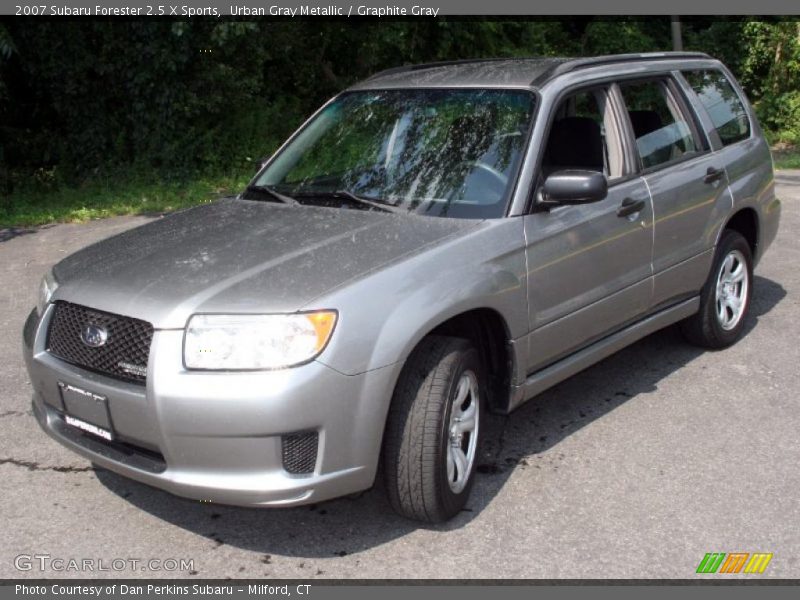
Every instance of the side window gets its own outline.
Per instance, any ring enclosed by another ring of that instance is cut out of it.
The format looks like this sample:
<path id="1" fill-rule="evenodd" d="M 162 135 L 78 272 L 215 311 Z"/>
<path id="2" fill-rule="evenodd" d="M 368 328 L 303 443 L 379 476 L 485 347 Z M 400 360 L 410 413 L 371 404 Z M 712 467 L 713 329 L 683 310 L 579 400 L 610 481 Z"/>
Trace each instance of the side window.
<path id="1" fill-rule="evenodd" d="M 544 154 L 542 166 L 542 175 L 546 177 L 555 171 L 569 169 L 594 170 L 602 172 L 610 179 L 622 176 L 622 151 L 619 137 L 605 87 L 575 93 L 562 100 L 555 112 Z"/>
<path id="2" fill-rule="evenodd" d="M 693 71 L 683 72 L 684 76 L 697 95 L 701 103 L 709 115 L 718 133 L 723 145 L 728 145 L 750 137 L 750 123 L 743 104 L 730 83 L 720 71 L 707 70 L 705 71 Z"/>
<path id="3" fill-rule="evenodd" d="M 620 88 L 628 113 L 636 141 L 636 145 L 644 168 L 652 167 L 676 160 L 689 153 L 698 152 L 698 145 L 694 139 L 689 124 L 665 82 L 660 80 L 652 80 L 643 82 L 621 83 Z"/>

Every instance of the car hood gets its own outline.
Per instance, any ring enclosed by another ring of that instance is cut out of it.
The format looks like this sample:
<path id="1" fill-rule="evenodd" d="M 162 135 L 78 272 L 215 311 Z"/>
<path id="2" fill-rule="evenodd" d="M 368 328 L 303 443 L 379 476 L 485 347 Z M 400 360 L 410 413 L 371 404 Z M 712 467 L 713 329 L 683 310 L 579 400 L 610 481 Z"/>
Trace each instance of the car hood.
<path id="1" fill-rule="evenodd" d="M 226 199 L 173 214 L 92 245 L 62 260 L 53 269 L 59 285 L 53 300 L 64 300 L 149 321 L 157 328 L 183 328 L 190 315 L 199 312 L 221 312 L 256 313 L 291 312 L 301 309 L 326 292 L 365 275 L 378 268 L 477 225 L 478 221 L 426 217 L 360 210 L 287 205 L 234 199 Z"/>

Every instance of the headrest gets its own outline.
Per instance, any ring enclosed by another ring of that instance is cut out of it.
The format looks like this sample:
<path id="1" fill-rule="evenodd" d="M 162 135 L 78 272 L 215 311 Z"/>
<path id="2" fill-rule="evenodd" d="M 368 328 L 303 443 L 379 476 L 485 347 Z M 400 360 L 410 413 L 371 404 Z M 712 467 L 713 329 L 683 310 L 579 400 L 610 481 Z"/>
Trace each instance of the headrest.
<path id="1" fill-rule="evenodd" d="M 654 111 L 644 110 L 638 110 L 634 111 L 628 111 L 636 139 L 640 138 L 663 127 L 663 123 L 658 113 Z"/>
<path id="2" fill-rule="evenodd" d="M 586 117 L 567 117 L 554 122 L 550 134 L 548 149 L 548 162 L 553 165 L 592 169 L 603 171 L 603 143 L 600 127 L 593 119 Z"/>

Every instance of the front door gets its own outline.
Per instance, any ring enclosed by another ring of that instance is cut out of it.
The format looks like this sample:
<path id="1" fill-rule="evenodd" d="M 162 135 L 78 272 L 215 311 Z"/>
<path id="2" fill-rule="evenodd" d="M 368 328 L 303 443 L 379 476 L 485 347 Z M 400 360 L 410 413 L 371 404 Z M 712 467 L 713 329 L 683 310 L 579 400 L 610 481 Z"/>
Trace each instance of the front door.
<path id="1" fill-rule="evenodd" d="M 603 171 L 610 181 L 606 199 L 590 204 L 564 206 L 532 212 L 524 217 L 527 254 L 530 334 L 528 340 L 529 357 L 528 374 L 533 372 L 633 321 L 645 313 L 651 301 L 651 264 L 653 233 L 652 210 L 648 188 L 641 176 L 631 176 L 622 148 L 619 108 L 615 110 L 607 88 L 601 87 L 573 94 L 564 99 L 555 112 L 542 164 L 542 179 L 553 172 L 564 169 L 586 169 Z"/>

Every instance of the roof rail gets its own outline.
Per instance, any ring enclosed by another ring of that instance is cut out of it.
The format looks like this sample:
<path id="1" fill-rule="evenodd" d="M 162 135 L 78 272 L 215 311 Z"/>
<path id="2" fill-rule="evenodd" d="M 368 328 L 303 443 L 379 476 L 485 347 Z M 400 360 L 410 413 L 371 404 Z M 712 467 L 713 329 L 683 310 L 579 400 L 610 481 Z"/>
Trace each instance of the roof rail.
<path id="1" fill-rule="evenodd" d="M 421 70 L 432 68 L 468 64 L 474 64 L 506 61 L 538 59 L 551 59 L 551 57 L 497 57 L 495 58 L 480 58 L 451 60 L 405 65 L 387 69 L 377 72 L 369 76 L 366 80 L 370 80 L 392 74 L 406 72 Z"/>
<path id="2" fill-rule="evenodd" d="M 638 61 L 652 61 L 659 60 L 712 58 L 707 54 L 700 52 L 671 52 L 634 53 L 585 57 L 555 57 L 545 56 L 515 57 L 481 58 L 453 60 L 405 65 L 387 69 L 375 73 L 368 77 L 367 81 L 392 74 L 415 71 L 433 68 L 469 64 L 476 64 L 493 62 L 534 60 L 547 61 L 552 65 L 537 76 L 531 84 L 535 85 L 540 84 L 549 79 L 578 69 L 604 65 Z"/>
<path id="3" fill-rule="evenodd" d="M 548 79 L 583 68 L 613 64 L 640 61 L 648 61 L 678 59 L 711 59 L 708 54 L 701 52 L 680 52 L 671 51 L 667 52 L 635 53 L 597 56 L 593 57 L 578 57 L 555 65 L 550 69 L 537 77 L 533 84 L 540 83 Z"/>

